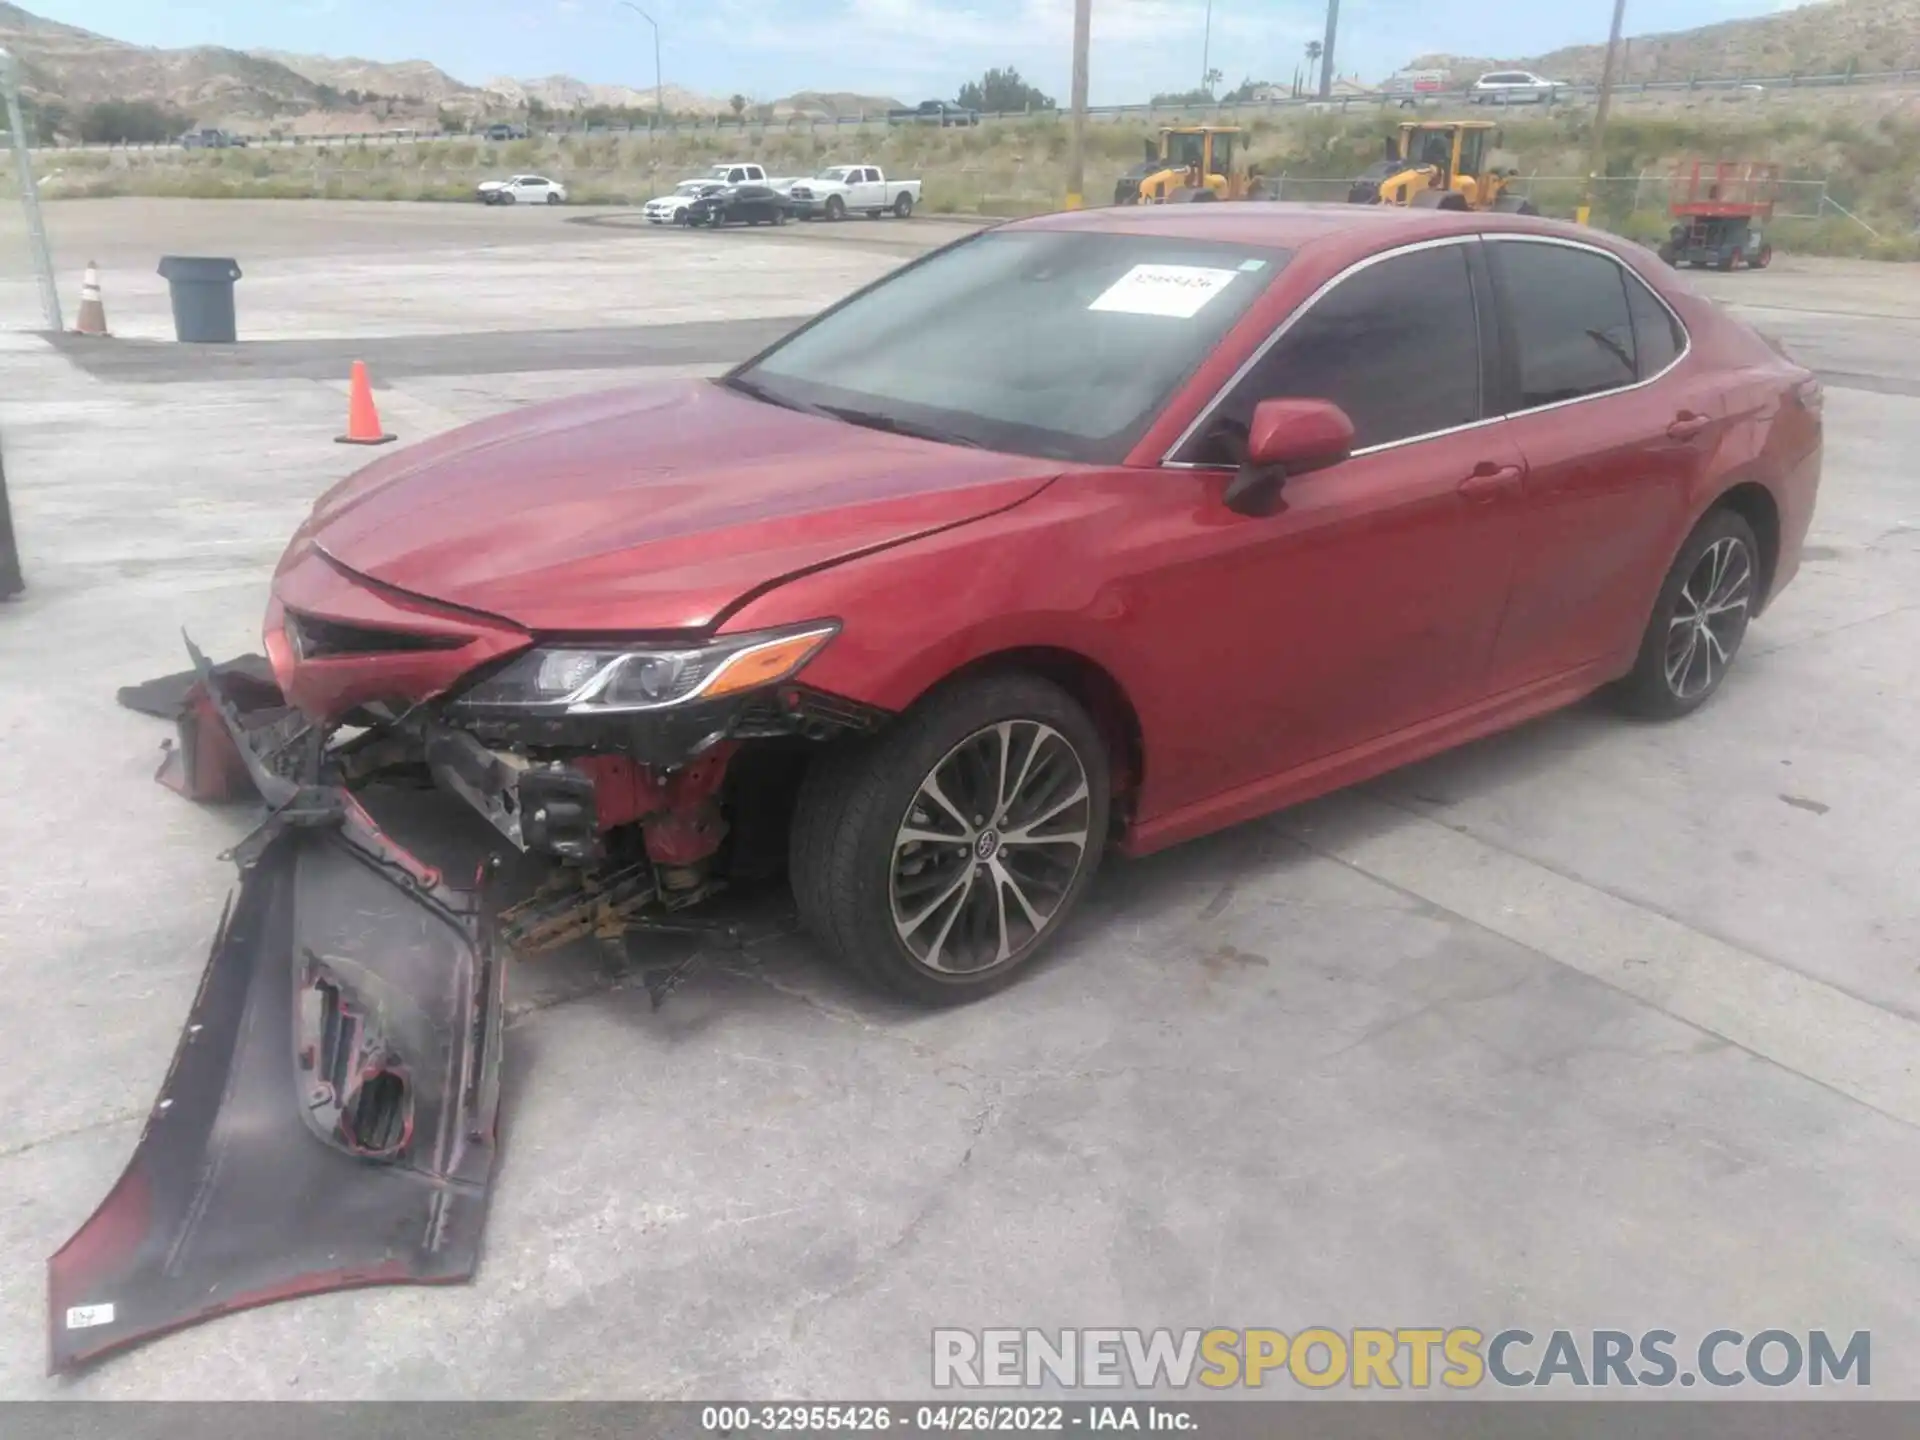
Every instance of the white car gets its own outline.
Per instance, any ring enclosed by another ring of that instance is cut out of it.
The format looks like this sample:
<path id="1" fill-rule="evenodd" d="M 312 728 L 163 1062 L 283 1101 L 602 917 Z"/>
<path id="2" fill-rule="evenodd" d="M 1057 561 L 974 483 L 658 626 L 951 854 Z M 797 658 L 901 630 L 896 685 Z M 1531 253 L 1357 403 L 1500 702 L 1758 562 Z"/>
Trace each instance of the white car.
<path id="1" fill-rule="evenodd" d="M 542 204 L 557 205 L 565 202 L 567 195 L 564 185 L 541 176 L 528 174 L 514 176 L 506 180 L 482 182 L 477 188 L 478 197 L 484 204 Z"/>
<path id="2" fill-rule="evenodd" d="M 1551 80 L 1530 72 L 1519 70 L 1507 70 L 1486 73 L 1479 77 L 1470 88 L 1469 94 L 1475 104 L 1497 104 L 1551 102 L 1566 87 L 1563 82 Z"/>
<path id="3" fill-rule="evenodd" d="M 671 193 L 651 199 L 643 208 L 643 213 L 648 222 L 654 224 L 685 224 L 689 205 L 701 195 L 709 191 L 724 188 L 721 182 L 706 178 L 681 181 Z"/>

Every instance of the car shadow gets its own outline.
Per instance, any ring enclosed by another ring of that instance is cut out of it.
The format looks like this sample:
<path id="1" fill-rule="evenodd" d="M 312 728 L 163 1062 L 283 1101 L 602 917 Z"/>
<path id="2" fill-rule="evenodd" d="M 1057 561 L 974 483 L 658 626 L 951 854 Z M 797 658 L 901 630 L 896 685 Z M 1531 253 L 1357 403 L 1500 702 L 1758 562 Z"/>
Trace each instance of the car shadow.
<path id="1" fill-rule="evenodd" d="M 1357 840 L 1445 816 L 1446 808 L 1545 774 L 1629 724 L 1600 700 L 1592 700 L 1298 807 L 1253 820 L 1139 860 L 1109 855 L 1069 933 L 1021 984 L 1040 983 L 1058 967 L 1087 964 L 1088 954 L 1119 944 L 1141 924 L 1185 912 L 1198 940 L 1241 890 L 1283 887 L 1292 872 L 1321 858 L 1301 821 L 1338 820 L 1342 834 Z M 796 1004 L 863 1026 L 899 1031 L 930 1023 L 926 1009 L 871 990 L 841 969 L 797 926 L 782 880 L 724 897 L 706 910 L 741 929 L 738 944 L 696 935 L 650 933 L 631 937 L 631 943 L 582 941 L 536 957 L 512 957 L 508 969 L 509 1091 L 524 1067 L 525 1021 L 556 1007 L 590 1001 L 667 1046 L 697 1043 L 714 1027 L 760 1011 L 773 1015 Z M 457 884 L 472 884 L 495 847 L 492 829 L 459 800 L 433 791 L 376 789 L 363 796 L 369 809 L 396 840 L 432 860 Z M 542 862 L 518 856 L 505 859 L 488 877 L 493 902 L 502 907 L 530 895 L 548 869 Z M 1355 796 L 1387 803 L 1358 806 Z"/>

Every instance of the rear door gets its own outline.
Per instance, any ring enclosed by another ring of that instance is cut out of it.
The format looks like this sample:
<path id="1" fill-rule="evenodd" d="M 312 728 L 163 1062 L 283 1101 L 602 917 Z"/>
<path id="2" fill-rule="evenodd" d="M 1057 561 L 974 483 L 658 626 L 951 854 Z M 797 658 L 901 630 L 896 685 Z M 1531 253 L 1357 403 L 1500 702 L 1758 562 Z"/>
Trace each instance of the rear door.
<path id="1" fill-rule="evenodd" d="M 1493 305 L 1474 239 L 1413 247 L 1361 263 L 1292 318 L 1176 451 L 1173 463 L 1197 468 L 1193 480 L 1172 489 L 1140 611 L 1168 619 L 1154 646 L 1160 693 L 1180 695 L 1197 722 L 1176 728 L 1166 768 L 1193 797 L 1273 776 L 1470 703 L 1482 694 L 1514 557 L 1523 462 L 1487 405 Z M 1354 419 L 1359 449 L 1344 463 L 1286 480 L 1274 513 L 1246 517 L 1220 502 L 1258 401 L 1283 396 L 1330 398 Z"/>
<path id="2" fill-rule="evenodd" d="M 1668 308 L 1620 259 L 1599 248 L 1540 237 L 1504 237 L 1487 241 L 1512 362 L 1503 381 L 1513 438 L 1525 457 L 1528 471 L 1513 595 L 1492 662 L 1494 689 L 1504 690 L 1577 669 L 1636 646 L 1660 578 L 1673 557 L 1665 551 L 1724 428 L 1724 408 L 1711 375 L 1686 361 L 1686 330 Z"/>

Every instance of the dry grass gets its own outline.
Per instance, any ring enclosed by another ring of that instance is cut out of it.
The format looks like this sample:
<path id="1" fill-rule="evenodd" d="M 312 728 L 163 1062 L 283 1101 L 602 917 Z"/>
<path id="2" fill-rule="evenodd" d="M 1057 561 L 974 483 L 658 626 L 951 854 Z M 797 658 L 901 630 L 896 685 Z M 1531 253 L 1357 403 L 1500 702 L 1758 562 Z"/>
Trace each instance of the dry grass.
<path id="1" fill-rule="evenodd" d="M 773 127 L 743 136 L 739 132 L 573 137 L 492 144 L 467 139 L 388 146 L 357 143 L 199 153 L 166 150 L 109 154 L 83 151 L 46 157 L 47 194 L 64 197 L 150 194 L 198 198 L 464 200 L 479 180 L 528 169 L 563 179 L 579 203 L 635 205 L 714 162 L 754 157 L 775 173 L 807 173 L 831 162 L 869 161 L 924 181 L 923 209 L 951 214 L 1019 215 L 1057 208 L 1064 202 L 1066 126 L 1053 118 L 966 129 L 915 128 L 857 131 Z M 1835 214 L 1775 222 L 1780 246 L 1806 252 L 1920 259 L 1920 122 L 1889 114 L 1620 115 L 1609 130 L 1607 173 L 1648 178 L 1643 183 L 1619 182 L 1602 188 L 1596 220 L 1637 238 L 1656 239 L 1666 226 L 1661 176 L 1681 156 L 1775 160 L 1789 177 L 1824 184 L 1832 200 L 1858 214 L 1877 233 Z M 1247 152 L 1270 176 L 1286 177 L 1287 193 L 1305 198 L 1335 197 L 1340 183 L 1377 157 L 1399 111 L 1348 117 L 1286 111 L 1245 121 Z M 1586 168 L 1586 119 L 1579 112 L 1508 121 L 1503 145 L 1534 176 L 1575 176 Z M 1140 155 L 1151 130 L 1144 122 L 1097 123 L 1088 127 L 1087 190 L 1092 198 L 1111 193 L 1113 183 Z M 1571 214 L 1580 187 L 1572 182 L 1538 181 L 1532 195 L 1547 213 Z M 1808 202 L 1821 193 L 1816 183 L 1795 191 Z"/>

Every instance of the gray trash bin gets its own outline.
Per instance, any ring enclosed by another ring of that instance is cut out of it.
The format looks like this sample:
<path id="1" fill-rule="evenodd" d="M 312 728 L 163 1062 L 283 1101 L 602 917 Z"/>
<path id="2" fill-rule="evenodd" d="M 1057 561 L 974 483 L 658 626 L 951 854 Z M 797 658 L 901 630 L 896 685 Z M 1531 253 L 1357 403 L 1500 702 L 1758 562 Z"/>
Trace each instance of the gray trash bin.
<path id="1" fill-rule="evenodd" d="M 233 284 L 242 276 L 238 264 L 230 258 L 163 256 L 157 271 L 169 284 L 177 341 L 197 343 L 233 343 L 238 339 Z"/>

